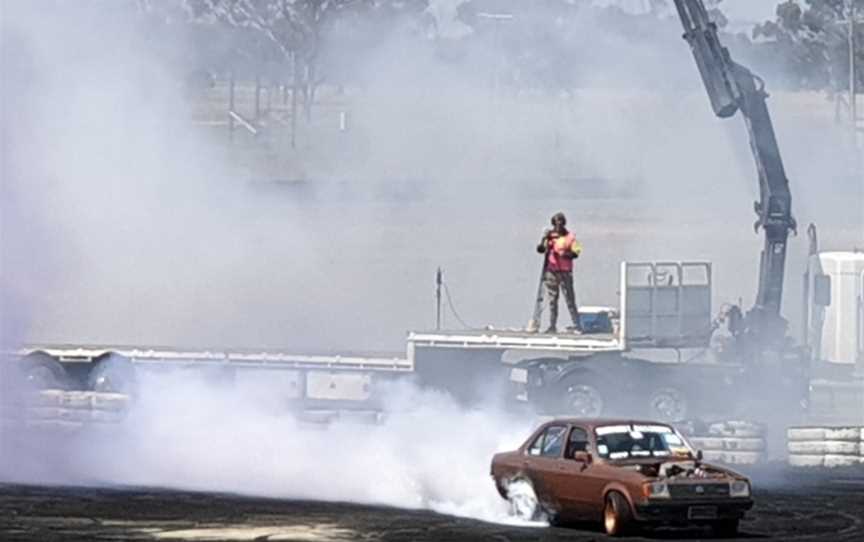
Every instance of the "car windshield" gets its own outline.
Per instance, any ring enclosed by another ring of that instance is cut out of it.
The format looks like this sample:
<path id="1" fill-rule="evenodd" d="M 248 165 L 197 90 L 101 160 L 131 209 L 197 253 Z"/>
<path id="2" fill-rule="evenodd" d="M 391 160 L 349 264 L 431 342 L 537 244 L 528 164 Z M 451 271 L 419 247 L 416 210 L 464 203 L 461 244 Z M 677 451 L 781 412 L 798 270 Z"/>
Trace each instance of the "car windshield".
<path id="1" fill-rule="evenodd" d="M 640 425 L 613 425 L 597 427 L 595 431 L 597 446 L 597 452 L 600 457 L 611 459 L 640 458 L 645 457 L 694 456 L 693 451 L 683 438 L 671 427 L 663 425 Z"/>

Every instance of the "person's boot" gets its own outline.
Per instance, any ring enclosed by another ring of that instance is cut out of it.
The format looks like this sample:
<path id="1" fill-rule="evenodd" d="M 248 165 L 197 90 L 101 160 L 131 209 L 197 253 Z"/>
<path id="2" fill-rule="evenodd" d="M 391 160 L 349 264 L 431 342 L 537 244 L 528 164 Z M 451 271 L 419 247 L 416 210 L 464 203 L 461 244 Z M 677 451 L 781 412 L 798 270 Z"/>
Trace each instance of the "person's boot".
<path id="1" fill-rule="evenodd" d="M 549 326 L 544 333 L 549 334 L 553 334 L 557 333 L 557 328 L 556 324 L 557 324 L 558 313 L 557 306 L 550 306 L 550 321 Z"/>
<path id="2" fill-rule="evenodd" d="M 583 328 L 582 330 L 579 314 L 577 311 L 575 314 L 571 311 L 571 318 L 573 325 L 566 328 L 568 331 L 578 335 L 584 334 Z"/>

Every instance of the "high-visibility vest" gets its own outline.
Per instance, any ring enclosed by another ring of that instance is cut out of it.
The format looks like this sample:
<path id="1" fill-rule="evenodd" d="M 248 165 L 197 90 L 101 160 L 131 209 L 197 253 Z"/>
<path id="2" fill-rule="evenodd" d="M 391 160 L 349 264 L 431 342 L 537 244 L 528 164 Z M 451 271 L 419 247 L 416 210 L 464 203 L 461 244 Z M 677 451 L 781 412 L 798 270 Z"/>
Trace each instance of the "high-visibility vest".
<path id="1" fill-rule="evenodd" d="M 563 256 L 569 252 L 576 256 L 581 255 L 582 248 L 581 244 L 575 238 L 572 233 L 568 232 L 565 236 L 558 236 L 550 238 L 547 244 L 547 269 L 551 271 L 572 271 L 573 267 L 572 258 Z"/>

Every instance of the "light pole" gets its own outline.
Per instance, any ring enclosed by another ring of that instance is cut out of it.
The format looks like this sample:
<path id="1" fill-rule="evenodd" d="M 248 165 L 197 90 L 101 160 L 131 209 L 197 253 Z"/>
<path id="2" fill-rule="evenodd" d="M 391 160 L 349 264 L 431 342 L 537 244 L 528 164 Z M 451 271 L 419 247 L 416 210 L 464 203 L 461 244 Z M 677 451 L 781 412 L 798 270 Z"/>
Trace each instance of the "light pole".
<path id="1" fill-rule="evenodd" d="M 505 21 L 509 21 L 513 19 L 513 15 L 509 13 L 501 13 L 479 12 L 475 16 L 483 19 L 492 20 L 494 24 L 493 45 L 497 57 L 493 68 L 492 81 L 492 90 L 493 102 L 497 100 L 498 88 L 498 74 L 503 54 L 499 50 L 499 27 L 501 22 Z"/>
<path id="2" fill-rule="evenodd" d="M 849 92 L 850 114 L 853 130 L 857 130 L 857 125 L 858 121 L 857 110 L 856 81 L 857 83 L 856 60 L 855 54 L 856 52 L 856 42 L 855 35 L 856 13 L 855 0 L 848 0 L 848 36 L 849 58 Z"/>

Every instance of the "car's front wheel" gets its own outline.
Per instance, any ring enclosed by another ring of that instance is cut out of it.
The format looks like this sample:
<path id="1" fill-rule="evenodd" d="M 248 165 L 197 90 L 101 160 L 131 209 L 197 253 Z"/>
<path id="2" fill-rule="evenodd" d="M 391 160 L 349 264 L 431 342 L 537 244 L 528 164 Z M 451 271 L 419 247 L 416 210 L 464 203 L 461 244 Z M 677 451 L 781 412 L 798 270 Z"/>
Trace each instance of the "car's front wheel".
<path id="1" fill-rule="evenodd" d="M 629 504 L 625 497 L 619 493 L 613 491 L 608 494 L 605 502 L 603 518 L 604 528 L 607 534 L 614 537 L 626 535 L 632 530 L 633 518 Z"/>

